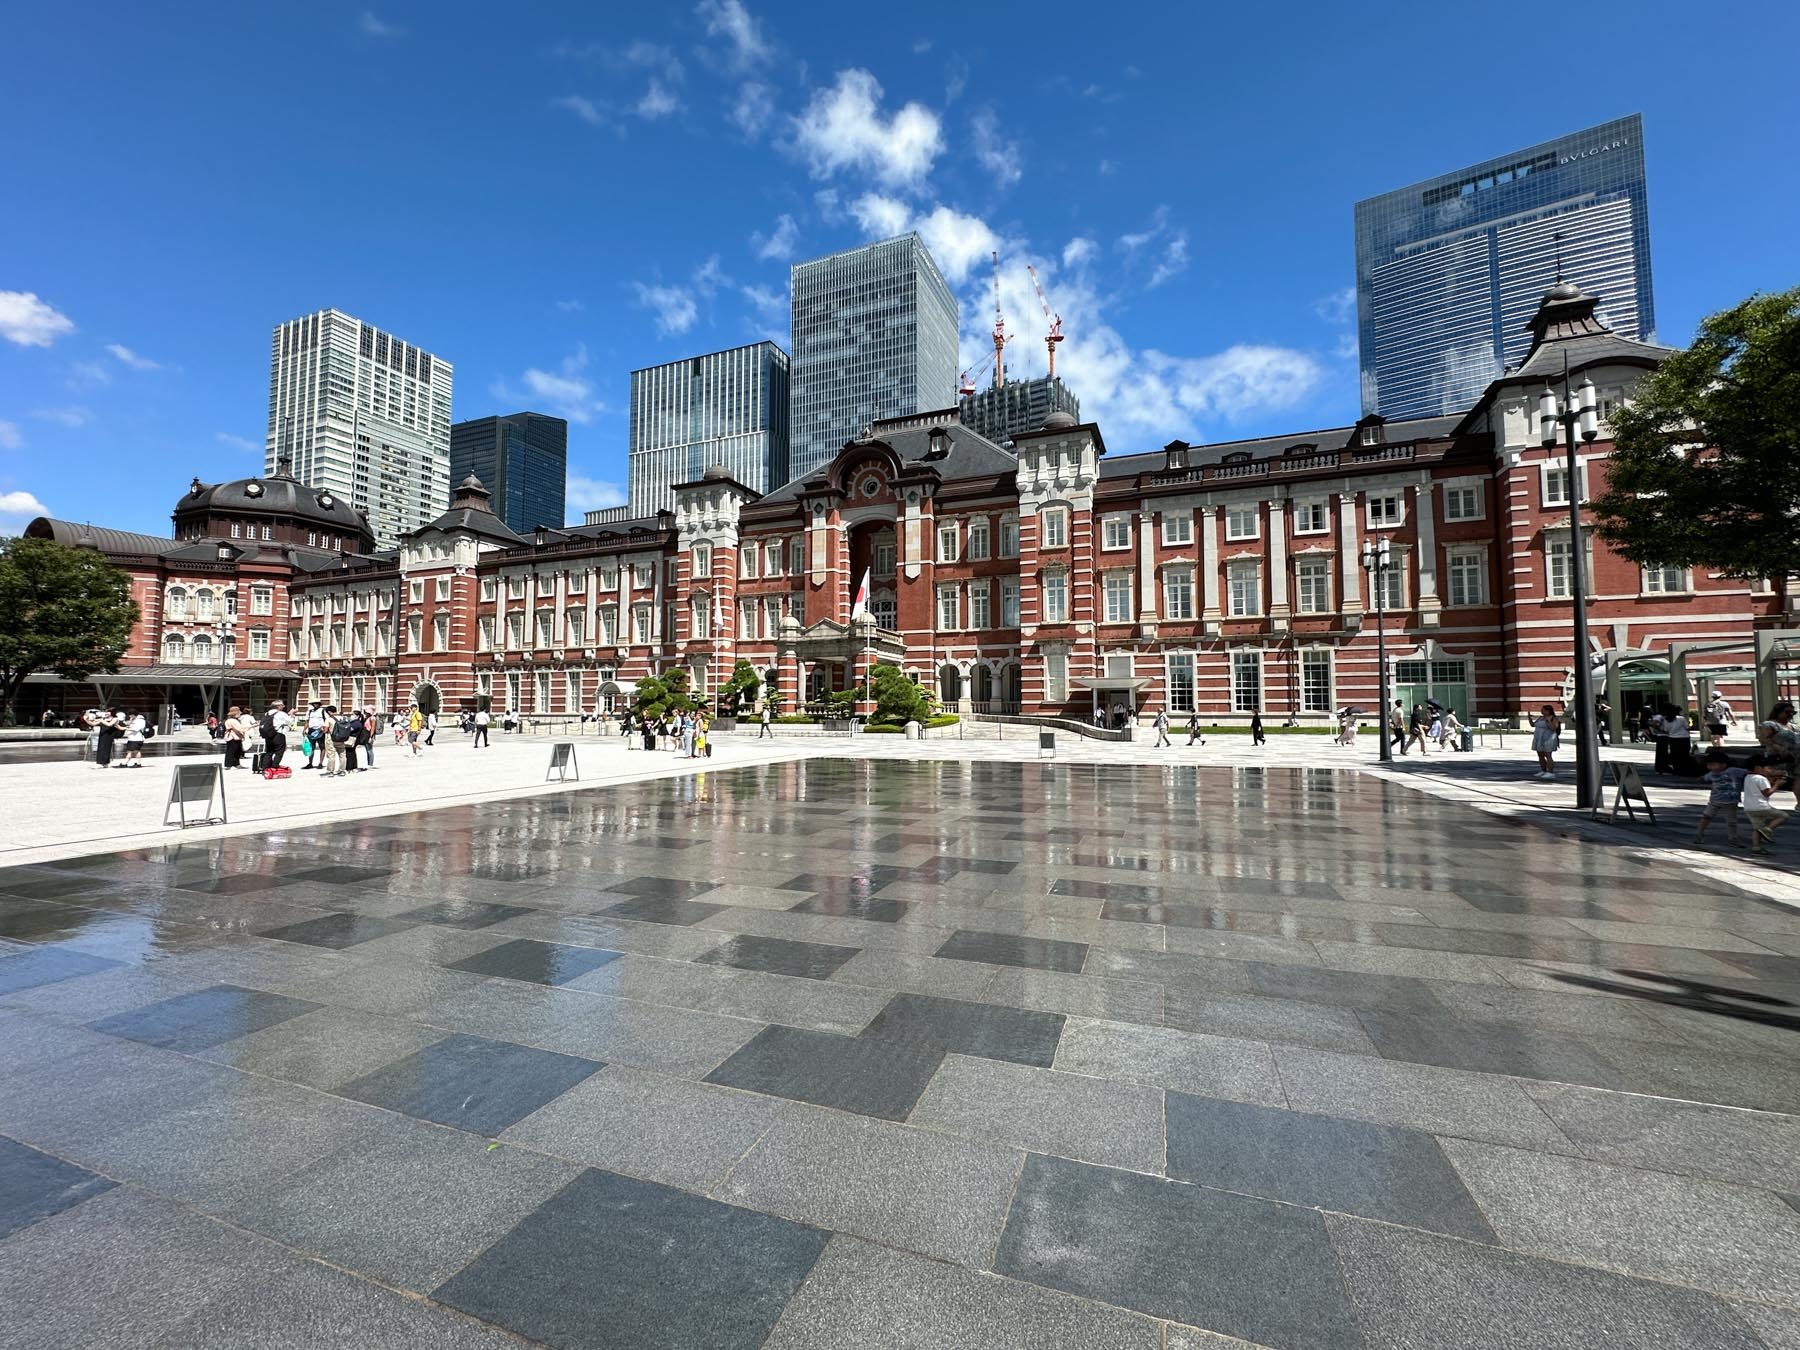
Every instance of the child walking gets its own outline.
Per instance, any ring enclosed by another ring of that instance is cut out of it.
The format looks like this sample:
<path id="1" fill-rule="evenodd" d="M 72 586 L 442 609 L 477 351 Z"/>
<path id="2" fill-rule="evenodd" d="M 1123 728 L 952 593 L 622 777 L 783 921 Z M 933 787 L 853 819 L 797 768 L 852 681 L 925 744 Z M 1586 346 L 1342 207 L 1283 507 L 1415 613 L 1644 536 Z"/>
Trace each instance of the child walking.
<path id="1" fill-rule="evenodd" d="M 1708 752 L 1705 759 L 1706 771 L 1702 778 L 1709 788 L 1708 802 L 1701 815 L 1694 840 L 1696 846 L 1702 845 L 1707 831 L 1715 816 L 1722 813 L 1726 819 L 1728 841 L 1735 845 L 1741 843 L 1738 826 L 1739 802 L 1743 795 L 1748 771 L 1730 766 L 1728 755 L 1722 749 Z"/>
<path id="2" fill-rule="evenodd" d="M 1774 830 L 1787 820 L 1789 813 L 1774 809 L 1771 803 L 1772 796 L 1784 781 L 1783 775 L 1773 770 L 1768 756 L 1756 753 L 1747 761 L 1748 770 L 1743 787 L 1743 805 L 1751 825 L 1753 853 L 1767 853 L 1766 845 L 1772 838 Z"/>

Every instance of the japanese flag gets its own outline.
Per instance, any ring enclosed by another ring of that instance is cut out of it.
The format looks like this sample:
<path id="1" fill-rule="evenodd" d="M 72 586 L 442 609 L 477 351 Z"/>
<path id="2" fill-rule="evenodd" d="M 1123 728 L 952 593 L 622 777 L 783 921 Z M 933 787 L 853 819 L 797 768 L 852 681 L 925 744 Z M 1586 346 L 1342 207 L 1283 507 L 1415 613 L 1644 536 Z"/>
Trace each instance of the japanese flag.
<path id="1" fill-rule="evenodd" d="M 869 596 L 869 570 L 866 568 L 856 590 L 853 601 L 851 617 L 856 618 L 866 613 Z"/>

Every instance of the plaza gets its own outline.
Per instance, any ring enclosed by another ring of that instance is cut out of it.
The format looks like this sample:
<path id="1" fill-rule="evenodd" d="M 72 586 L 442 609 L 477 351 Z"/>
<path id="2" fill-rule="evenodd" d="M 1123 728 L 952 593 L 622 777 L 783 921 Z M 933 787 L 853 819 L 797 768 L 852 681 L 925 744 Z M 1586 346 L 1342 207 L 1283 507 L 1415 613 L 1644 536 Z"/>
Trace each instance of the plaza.
<path id="1" fill-rule="evenodd" d="M 490 759 L 446 732 L 428 756 L 382 747 L 374 773 L 277 783 L 231 774 L 233 824 L 183 832 L 155 825 L 169 765 L 101 774 L 81 764 L 0 765 L 0 789 L 22 808 L 0 876 L 0 1285 L 10 1346 L 1246 1347 L 1787 1347 L 1800 1343 L 1799 930 L 1790 845 L 1761 874 L 1685 852 L 1686 808 L 1651 788 L 1679 829 L 1639 833 L 1574 823 L 1512 780 L 1521 749 L 1377 769 L 1372 746 L 1329 748 L 1321 737 L 1214 737 L 1206 747 L 1013 741 L 721 737 L 711 763 L 577 739 L 581 784 L 543 784 L 546 738 L 501 738 Z"/>

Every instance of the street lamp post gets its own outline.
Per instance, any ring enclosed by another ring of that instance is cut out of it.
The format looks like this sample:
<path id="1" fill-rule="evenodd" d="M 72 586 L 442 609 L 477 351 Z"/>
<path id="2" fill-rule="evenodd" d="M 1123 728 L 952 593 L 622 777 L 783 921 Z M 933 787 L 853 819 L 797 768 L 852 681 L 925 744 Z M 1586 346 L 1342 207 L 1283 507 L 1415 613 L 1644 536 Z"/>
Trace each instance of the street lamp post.
<path id="1" fill-rule="evenodd" d="M 1540 398 L 1541 443 L 1547 451 L 1555 448 L 1560 429 L 1565 444 L 1570 540 L 1569 544 L 1570 592 L 1573 614 L 1574 669 L 1573 716 L 1576 744 L 1577 808 L 1595 810 L 1600 797 L 1586 591 L 1586 552 L 1582 535 L 1580 504 L 1582 495 L 1576 437 L 1584 444 L 1591 443 L 1598 435 L 1596 388 L 1588 378 L 1572 392 L 1565 354 L 1560 408 L 1555 391 L 1547 384 Z"/>
<path id="2" fill-rule="evenodd" d="M 1389 702 L 1388 667 L 1385 654 L 1385 617 L 1386 575 L 1393 565 L 1390 539 L 1384 537 L 1378 540 L 1368 540 L 1363 545 L 1362 564 L 1369 575 L 1376 602 L 1379 704 L 1379 757 L 1381 762 L 1392 763 L 1391 739 L 1388 718 Z"/>

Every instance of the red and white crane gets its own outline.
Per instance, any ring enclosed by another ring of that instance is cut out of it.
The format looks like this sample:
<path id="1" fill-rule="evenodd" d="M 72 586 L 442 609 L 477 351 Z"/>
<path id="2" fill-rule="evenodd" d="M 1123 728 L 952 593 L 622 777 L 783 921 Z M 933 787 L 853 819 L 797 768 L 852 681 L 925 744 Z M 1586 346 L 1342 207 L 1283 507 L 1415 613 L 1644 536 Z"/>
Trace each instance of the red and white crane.
<path id="1" fill-rule="evenodd" d="M 994 387 L 999 388 L 1005 381 L 1004 348 L 1011 337 L 1006 333 L 1001 305 L 999 259 L 996 251 L 992 251 L 995 316 L 993 332 L 994 354 Z"/>
<path id="2" fill-rule="evenodd" d="M 1046 343 L 1048 355 L 1048 374 L 1053 380 L 1055 376 L 1055 366 L 1056 346 L 1066 339 L 1062 332 L 1060 314 L 1053 313 L 1035 269 L 1031 264 L 1027 264 L 1027 269 L 1049 326 L 1046 335 Z"/>

